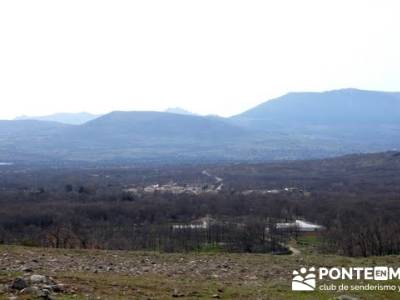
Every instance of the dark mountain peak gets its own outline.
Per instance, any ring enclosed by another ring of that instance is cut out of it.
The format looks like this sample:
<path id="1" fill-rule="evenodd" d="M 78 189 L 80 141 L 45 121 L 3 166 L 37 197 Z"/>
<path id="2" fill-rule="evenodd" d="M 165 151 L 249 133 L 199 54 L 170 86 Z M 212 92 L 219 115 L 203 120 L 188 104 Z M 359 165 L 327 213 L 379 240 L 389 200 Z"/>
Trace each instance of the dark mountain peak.
<path id="1" fill-rule="evenodd" d="M 113 125 L 121 124 L 119 125 L 138 124 L 144 122 L 167 121 L 174 122 L 172 121 L 187 120 L 202 120 L 203 118 L 199 116 L 193 115 L 186 115 L 182 114 L 172 113 L 153 111 L 113 111 L 83 125 L 86 126 L 93 126 L 101 124 L 108 124 Z"/>
<path id="2" fill-rule="evenodd" d="M 265 120 L 273 123 L 286 124 L 310 124 L 331 125 L 348 123 L 357 124 L 383 124 L 400 123 L 400 98 L 398 93 L 370 91 L 368 91 L 351 88 L 324 92 L 306 92 L 290 93 L 263 103 L 239 115 L 233 117 L 233 119 L 240 120 Z"/>
<path id="3" fill-rule="evenodd" d="M 185 139 L 206 139 L 220 137 L 221 141 L 229 137 L 234 137 L 246 131 L 228 122 L 224 119 L 220 119 L 191 115 L 185 115 L 172 113 L 149 111 L 132 111 L 128 112 L 120 111 L 114 111 L 81 126 L 81 130 L 90 130 L 92 134 L 101 136 L 102 135 L 124 136 L 128 139 L 133 137 L 143 139 L 147 139 L 158 138 L 158 139 L 179 141 L 179 143 L 185 143 Z"/>
<path id="4" fill-rule="evenodd" d="M 192 115 L 167 112 L 149 111 L 114 111 L 89 122 L 84 125 L 89 125 L 98 124 L 106 122 L 129 122 L 133 123 L 149 121 L 172 121 L 170 122 L 185 120 L 208 123 L 213 122 L 220 122 L 230 126 L 225 118 L 217 118 L 213 116 L 202 116 L 191 114 Z"/>

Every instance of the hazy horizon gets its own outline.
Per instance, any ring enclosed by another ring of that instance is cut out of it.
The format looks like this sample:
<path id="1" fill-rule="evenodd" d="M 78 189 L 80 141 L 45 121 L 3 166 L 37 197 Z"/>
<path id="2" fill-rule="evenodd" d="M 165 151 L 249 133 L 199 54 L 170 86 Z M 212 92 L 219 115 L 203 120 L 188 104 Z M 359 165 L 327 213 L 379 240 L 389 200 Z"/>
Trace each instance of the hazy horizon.
<path id="1" fill-rule="evenodd" d="M 178 112 L 168 111 L 173 109 L 183 110 L 189 113 L 199 116 L 215 116 L 226 117 L 228 118 L 236 115 L 228 115 L 212 113 L 206 114 L 201 114 L 183 107 L 166 107 L 165 109 L 159 110 L 151 110 L 147 109 L 137 110 L 134 109 L 130 110 L 114 110 L 108 111 L 101 113 L 94 113 L 90 111 L 59 111 L 47 114 L 32 115 L 24 114 L 18 115 L 14 117 L 6 119 L 1 120 L 13 120 L 21 118 L 34 118 L 51 116 L 55 115 L 70 114 L 89 114 L 93 115 L 100 116 L 113 112 L 118 111 L 124 111 L 128 112 L 129 111 L 146 112 L 150 111 L 159 112 L 180 113 Z M 386 91 L 368 90 L 349 87 L 348 88 L 320 91 L 297 91 L 289 92 L 280 96 L 262 101 L 254 106 L 248 108 L 243 111 L 237 113 L 239 114 L 242 113 L 257 106 L 261 104 L 288 94 L 289 93 L 316 93 L 331 92 L 337 90 L 346 90 L 350 89 L 368 91 L 375 92 L 373 91 L 380 92 L 396 92 L 400 93 L 399 91 Z"/>
<path id="2" fill-rule="evenodd" d="M 397 14 L 400 8 L 399 1 L 333 1 L 325 2 L 310 0 L 298 2 L 288 0 L 276 2 L 256 1 L 207 1 L 197 2 L 178 0 L 169 1 L 151 0 L 146 2 L 72 1 L 62 3 L 51 1 L 1 2 L 0 7 L 0 98 L 3 104 L 0 114 L 0 119 L 13 119 L 20 115 L 40 116 L 63 112 L 69 113 L 84 112 L 102 114 L 117 110 L 128 111 L 162 111 L 170 107 L 179 107 L 200 115 L 214 114 L 227 117 L 242 112 L 268 100 L 296 91 L 323 91 L 353 87 L 367 90 L 400 91 L 398 71 L 400 67 L 400 40 L 396 38 L 400 24 Z"/>

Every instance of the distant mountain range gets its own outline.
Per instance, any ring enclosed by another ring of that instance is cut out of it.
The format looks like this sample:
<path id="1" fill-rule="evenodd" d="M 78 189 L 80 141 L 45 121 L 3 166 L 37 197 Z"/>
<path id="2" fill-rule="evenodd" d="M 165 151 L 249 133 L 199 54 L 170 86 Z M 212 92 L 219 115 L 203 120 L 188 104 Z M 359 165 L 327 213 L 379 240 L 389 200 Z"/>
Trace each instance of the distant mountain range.
<path id="1" fill-rule="evenodd" d="M 50 115 L 44 116 L 39 116 L 35 117 L 31 116 L 20 116 L 15 118 L 15 120 L 31 120 L 50 121 L 62 123 L 67 124 L 78 125 L 83 124 L 96 118 L 100 116 L 101 115 L 96 115 L 84 112 L 80 112 L 82 113 L 58 113 Z"/>
<path id="2" fill-rule="evenodd" d="M 43 116 L 19 116 L 14 119 L 17 120 L 31 120 L 48 121 L 61 123 L 65 124 L 76 125 L 81 125 L 95 119 L 103 115 L 98 115 L 92 114 L 85 112 L 80 113 L 57 113 L 49 115 Z M 176 107 L 172 108 L 166 108 L 165 112 L 177 114 L 188 115 L 197 115 L 182 108 Z"/>
<path id="3" fill-rule="evenodd" d="M 248 111 L 230 118 L 207 116 L 200 116 L 177 110 L 166 112 L 114 112 L 101 116 L 97 116 L 84 114 L 80 119 L 67 114 L 70 118 L 56 118 L 33 120 L 0 121 L 0 161 L 120 161 L 143 162 L 192 162 L 284 160 L 328 157 L 351 153 L 374 152 L 399 149 L 400 145 L 400 93 L 365 91 L 353 89 L 346 89 L 319 93 L 291 93 L 264 103 Z"/>

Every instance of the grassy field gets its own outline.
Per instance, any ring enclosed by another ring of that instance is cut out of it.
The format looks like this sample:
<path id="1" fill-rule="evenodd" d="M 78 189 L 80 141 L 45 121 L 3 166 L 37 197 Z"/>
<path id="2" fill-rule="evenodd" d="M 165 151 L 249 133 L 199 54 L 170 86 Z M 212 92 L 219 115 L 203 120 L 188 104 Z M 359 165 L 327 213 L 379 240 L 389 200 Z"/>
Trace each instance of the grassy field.
<path id="1" fill-rule="evenodd" d="M 51 276 L 56 282 L 66 284 L 65 292 L 52 294 L 52 299 L 224 299 L 334 299 L 343 295 L 364 299 L 400 299 L 400 292 L 369 292 L 355 291 L 343 292 L 331 291 L 291 292 L 291 272 L 303 266 L 329 267 L 338 266 L 398 266 L 399 256 L 360 258 L 351 258 L 316 254 L 311 251 L 302 251 L 299 255 L 277 256 L 262 254 L 230 254 L 209 252 L 205 253 L 167 254 L 146 252 L 47 249 L 2 245 L 0 249 L 0 283 L 3 287 L 3 292 L 0 292 L 0 299 L 7 299 L 14 294 L 4 291 L 4 284 L 10 284 L 17 276 L 22 276 L 28 267 L 33 274 Z M 36 299 L 28 295 L 18 295 L 18 299 Z M 305 250 L 300 245 L 300 250 Z"/>

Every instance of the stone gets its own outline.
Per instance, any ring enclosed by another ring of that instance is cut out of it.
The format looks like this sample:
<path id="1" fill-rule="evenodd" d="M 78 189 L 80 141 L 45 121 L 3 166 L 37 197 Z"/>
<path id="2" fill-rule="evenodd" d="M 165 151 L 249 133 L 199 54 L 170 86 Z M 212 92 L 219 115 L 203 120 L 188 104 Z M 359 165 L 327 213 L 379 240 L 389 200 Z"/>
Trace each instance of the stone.
<path id="1" fill-rule="evenodd" d="M 44 300 L 50 300 L 54 299 L 50 296 L 51 292 L 47 289 L 43 289 L 39 290 L 39 291 L 37 295 L 39 299 Z"/>
<path id="2" fill-rule="evenodd" d="M 5 284 L 0 284 L 0 294 L 4 293 L 8 290 L 8 286 L 4 285 Z"/>
<path id="3" fill-rule="evenodd" d="M 29 286 L 31 287 L 27 287 L 21 290 L 19 294 L 24 295 L 37 295 L 39 291 L 39 289 L 38 288 L 34 286 Z"/>
<path id="4" fill-rule="evenodd" d="M 184 297 L 184 294 L 180 293 L 178 289 L 174 289 L 174 291 L 172 295 L 172 297 L 177 298 Z"/>
<path id="5" fill-rule="evenodd" d="M 28 287 L 28 285 L 27 283 L 23 278 L 19 277 L 17 278 L 12 282 L 11 287 L 12 289 L 17 290 L 23 290 L 23 289 Z"/>
<path id="6" fill-rule="evenodd" d="M 42 289 L 47 289 L 45 290 L 53 291 L 55 286 L 56 285 L 42 285 Z"/>
<path id="7" fill-rule="evenodd" d="M 65 291 L 66 290 L 66 286 L 63 284 L 54 284 L 56 285 L 52 285 L 52 290 L 57 293 L 60 293 Z"/>
<path id="8" fill-rule="evenodd" d="M 46 277 L 46 276 L 35 274 L 30 276 L 30 282 L 33 284 L 42 284 L 40 283 L 46 284 L 48 281 Z"/>
<path id="9" fill-rule="evenodd" d="M 23 272 L 27 273 L 31 273 L 34 271 L 30 268 L 28 267 L 24 267 L 20 270 Z"/>

